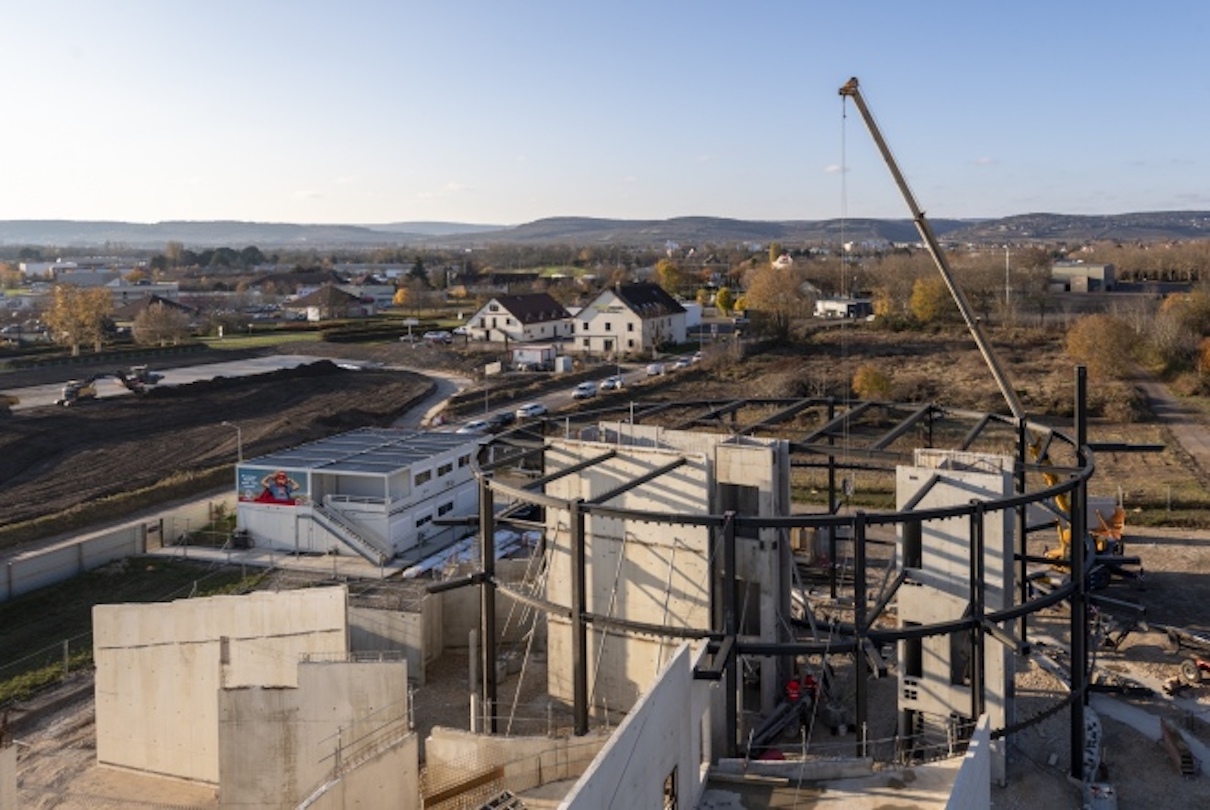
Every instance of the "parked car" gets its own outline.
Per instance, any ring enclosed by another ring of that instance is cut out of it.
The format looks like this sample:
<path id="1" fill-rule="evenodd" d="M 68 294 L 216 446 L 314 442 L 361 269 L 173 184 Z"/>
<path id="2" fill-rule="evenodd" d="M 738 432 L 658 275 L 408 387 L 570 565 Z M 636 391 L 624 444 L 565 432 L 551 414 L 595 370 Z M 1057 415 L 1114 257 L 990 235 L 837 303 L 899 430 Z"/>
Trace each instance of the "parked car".
<path id="1" fill-rule="evenodd" d="M 538 402 L 534 402 L 523 405 L 516 409 L 515 413 L 516 419 L 523 419 L 541 416 L 548 413 L 548 408 L 542 403 Z"/>
<path id="2" fill-rule="evenodd" d="M 621 390 L 623 387 L 623 377 L 620 375 L 614 375 L 603 380 L 599 386 L 601 390 Z"/>
<path id="3" fill-rule="evenodd" d="M 463 336 L 468 336 L 470 333 L 468 326 L 458 326 L 452 330 L 452 335 Z"/>
<path id="4" fill-rule="evenodd" d="M 460 434 L 483 433 L 489 432 L 491 428 L 490 422 L 484 420 L 473 420 L 456 429 L 456 433 Z"/>
<path id="5" fill-rule="evenodd" d="M 673 370 L 688 368 L 692 362 L 690 358 L 686 357 L 679 357 L 673 365 Z"/>
<path id="6" fill-rule="evenodd" d="M 647 376 L 659 376 L 666 373 L 666 366 L 662 363 L 651 363 L 646 368 L 646 372 Z"/>
<path id="7" fill-rule="evenodd" d="M 453 342 L 453 335 L 447 331 L 440 330 L 438 331 L 431 331 L 424 333 L 423 337 L 425 341 L 437 343 L 449 344 Z"/>
<path id="8" fill-rule="evenodd" d="M 492 430 L 500 430 L 516 422 L 516 417 L 514 413 L 510 411 L 504 411 L 493 415 L 486 420 Z"/>
<path id="9" fill-rule="evenodd" d="M 596 382 L 586 381 L 577 385 L 573 391 L 572 395 L 573 399 L 586 399 L 596 396 L 598 388 Z"/>

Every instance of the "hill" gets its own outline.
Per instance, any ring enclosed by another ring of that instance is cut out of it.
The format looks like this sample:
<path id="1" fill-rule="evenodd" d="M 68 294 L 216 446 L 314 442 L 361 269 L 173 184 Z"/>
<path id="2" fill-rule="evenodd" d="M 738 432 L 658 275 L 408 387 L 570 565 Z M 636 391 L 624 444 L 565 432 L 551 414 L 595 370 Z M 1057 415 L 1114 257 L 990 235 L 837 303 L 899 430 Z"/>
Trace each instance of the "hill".
<path id="1" fill-rule="evenodd" d="M 584 217 L 552 217 L 514 226 L 479 225 L 443 222 L 406 222 L 360 225 L 269 223 L 233 221 L 170 221 L 155 223 L 131 223 L 114 221 L 0 220 L 0 247 L 47 246 L 78 249 L 133 250 L 162 250 L 169 241 L 181 242 L 193 250 L 209 247 L 313 248 L 320 249 L 415 246 L 472 248 L 492 244 L 529 244 L 612 245 L 641 248 L 663 247 L 668 241 L 684 245 L 753 243 L 763 245 L 776 241 L 788 245 L 858 243 L 914 243 L 920 241 L 911 219 L 848 219 L 763 221 L 702 216 L 689 216 L 658 220 L 639 220 Z M 937 236 L 948 241 L 989 244 L 1056 242 L 1077 243 L 1102 239 L 1172 241 L 1210 237 L 1210 212 L 1176 211 L 1089 216 L 1037 213 L 985 220 L 930 219 Z"/>

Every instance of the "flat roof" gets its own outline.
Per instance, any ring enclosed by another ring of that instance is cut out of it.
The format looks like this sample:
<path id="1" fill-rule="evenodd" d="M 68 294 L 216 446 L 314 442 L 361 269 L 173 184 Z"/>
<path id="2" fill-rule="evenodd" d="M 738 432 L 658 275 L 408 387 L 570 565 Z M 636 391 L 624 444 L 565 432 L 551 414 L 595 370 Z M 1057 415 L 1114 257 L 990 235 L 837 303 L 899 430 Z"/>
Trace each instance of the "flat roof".
<path id="1" fill-rule="evenodd" d="M 440 454 L 462 447 L 472 448 L 482 442 L 483 437 L 445 432 L 436 432 L 389 428 L 362 428 L 242 462 L 243 467 L 263 467 L 345 473 L 388 475 L 402 470 Z"/>

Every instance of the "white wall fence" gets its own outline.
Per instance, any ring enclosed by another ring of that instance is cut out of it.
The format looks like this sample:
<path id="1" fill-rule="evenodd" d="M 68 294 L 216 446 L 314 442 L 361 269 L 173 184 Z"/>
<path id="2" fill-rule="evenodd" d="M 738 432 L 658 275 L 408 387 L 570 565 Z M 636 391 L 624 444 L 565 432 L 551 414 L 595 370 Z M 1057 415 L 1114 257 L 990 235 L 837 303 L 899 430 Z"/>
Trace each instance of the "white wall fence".
<path id="1" fill-rule="evenodd" d="M 225 511 L 228 515 L 236 503 L 233 495 L 184 504 L 153 517 L 129 523 L 112 529 L 90 533 L 46 547 L 23 552 L 8 559 L 0 573 L 0 601 L 7 601 L 38 589 L 59 583 L 85 572 L 131 556 L 144 554 L 148 549 L 171 543 L 180 533 L 200 529 L 211 521 L 216 513 Z"/>

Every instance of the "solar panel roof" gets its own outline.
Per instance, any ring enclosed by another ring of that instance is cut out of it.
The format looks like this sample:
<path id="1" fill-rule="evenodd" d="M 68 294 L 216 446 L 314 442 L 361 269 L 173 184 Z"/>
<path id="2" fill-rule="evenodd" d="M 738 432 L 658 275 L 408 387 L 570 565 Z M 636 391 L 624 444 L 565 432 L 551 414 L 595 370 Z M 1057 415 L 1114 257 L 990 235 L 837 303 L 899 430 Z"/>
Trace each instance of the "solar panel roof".
<path id="1" fill-rule="evenodd" d="M 389 428 L 363 428 L 244 461 L 245 466 L 280 468 L 298 470 L 389 475 L 435 456 L 460 447 L 471 449 L 481 441 L 481 437 L 456 434 Z"/>

